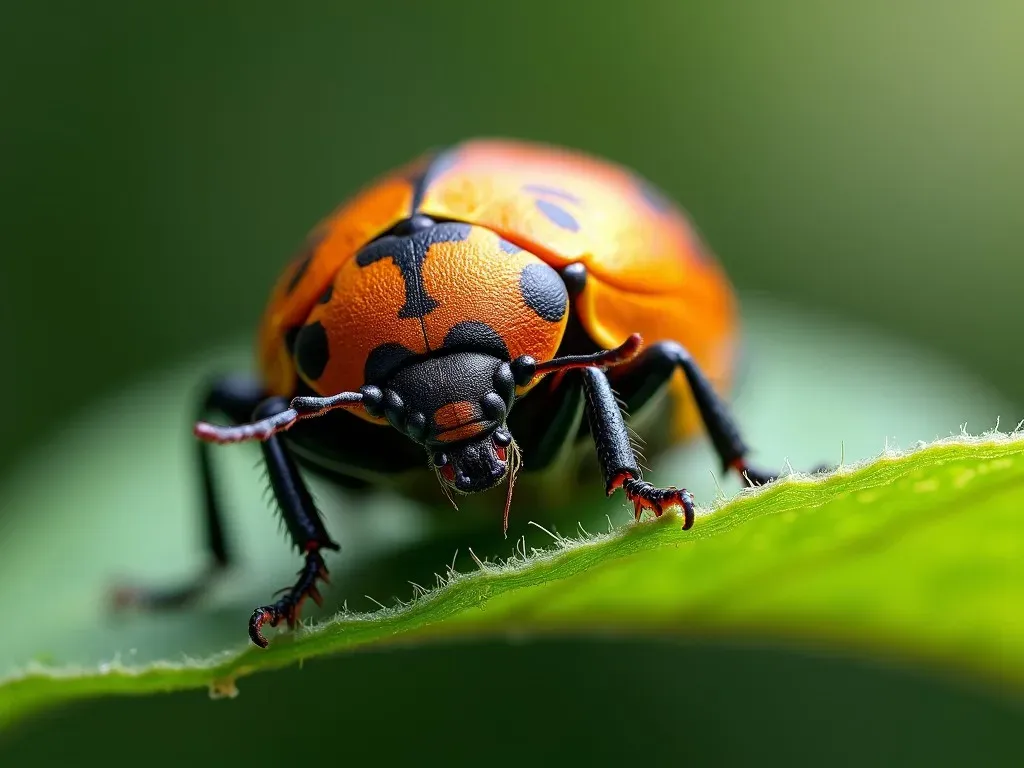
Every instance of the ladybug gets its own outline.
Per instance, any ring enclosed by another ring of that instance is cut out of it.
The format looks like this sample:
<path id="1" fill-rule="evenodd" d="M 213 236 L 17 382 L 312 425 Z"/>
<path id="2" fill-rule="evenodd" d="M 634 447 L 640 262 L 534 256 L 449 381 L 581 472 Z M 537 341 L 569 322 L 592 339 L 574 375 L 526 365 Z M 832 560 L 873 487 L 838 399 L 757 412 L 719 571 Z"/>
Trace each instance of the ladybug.
<path id="1" fill-rule="evenodd" d="M 263 626 L 294 625 L 304 598 L 321 601 L 317 584 L 328 576 L 323 553 L 335 549 L 299 467 L 356 489 L 434 472 L 446 493 L 475 494 L 507 482 L 505 525 L 516 471 L 538 472 L 554 465 L 569 445 L 592 444 L 608 496 L 620 489 L 633 504 L 638 521 L 645 509 L 659 516 L 669 507 L 682 508 L 683 530 L 694 524 L 693 497 L 684 489 L 656 487 L 644 479 L 623 414 L 656 413 L 648 438 L 666 446 L 690 436 L 701 420 L 726 470 L 736 471 L 753 484 L 773 479 L 746 464 L 747 449 L 720 393 L 730 386 L 737 330 L 736 303 L 729 281 L 682 211 L 640 176 L 620 166 L 570 150 L 516 141 L 475 139 L 421 158 L 367 186 L 316 226 L 273 289 L 258 335 L 259 379 L 234 376 L 213 382 L 201 403 L 202 419 L 217 413 L 230 424 L 195 424 L 212 572 L 229 562 L 208 444 L 259 440 L 270 483 L 291 539 L 304 558 L 297 580 L 278 601 L 255 609 L 248 625 L 252 642 L 266 648 Z M 210 574 L 174 591 L 132 591 L 131 601 L 152 607 L 175 607 L 197 596 L 208 582 Z"/>

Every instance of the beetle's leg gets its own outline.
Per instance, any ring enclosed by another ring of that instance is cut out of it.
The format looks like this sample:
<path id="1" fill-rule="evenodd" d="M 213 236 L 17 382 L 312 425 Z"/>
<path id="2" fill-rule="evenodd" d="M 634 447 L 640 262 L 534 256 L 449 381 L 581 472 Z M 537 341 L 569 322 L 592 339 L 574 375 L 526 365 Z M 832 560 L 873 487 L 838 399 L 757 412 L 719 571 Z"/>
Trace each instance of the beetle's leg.
<path id="1" fill-rule="evenodd" d="M 706 429 L 725 471 L 735 471 L 752 484 L 764 484 L 776 478 L 777 474 L 752 468 L 745 458 L 749 449 L 741 437 L 739 429 L 726 404 L 718 395 L 688 351 L 679 344 L 671 341 L 662 341 L 643 350 L 629 370 L 614 371 L 614 387 L 630 412 L 636 410 L 667 385 L 677 370 L 683 371 Z"/>
<path id="2" fill-rule="evenodd" d="M 232 558 L 223 523 L 223 516 L 210 455 L 211 445 L 197 440 L 196 448 L 201 484 L 204 527 L 207 549 L 210 555 L 210 562 L 206 569 L 189 582 L 172 588 L 156 588 L 121 587 L 115 591 L 115 602 L 118 607 L 136 606 L 152 609 L 167 609 L 181 607 L 202 595 L 217 575 L 229 566 Z M 229 376 L 214 381 L 205 392 L 199 408 L 199 419 L 220 412 L 236 423 L 245 422 L 264 397 L 265 393 L 261 384 L 248 376 Z"/>
<path id="3" fill-rule="evenodd" d="M 557 388 L 538 397 L 523 398 L 509 414 L 507 423 L 524 456 L 524 470 L 534 472 L 547 469 L 561 457 L 567 444 L 571 444 L 579 432 L 583 411 L 583 394 L 579 371 L 568 371 Z"/>
<path id="4" fill-rule="evenodd" d="M 279 436 L 273 435 L 260 443 L 272 489 L 293 544 L 304 555 L 305 561 L 295 584 L 286 590 L 284 596 L 274 603 L 256 608 L 249 621 L 249 633 L 253 643 L 265 648 L 268 643 L 261 631 L 264 625 L 276 626 L 284 619 L 290 628 L 295 625 L 302 602 L 309 596 L 319 604 L 321 599 L 316 585 L 319 578 L 326 581 L 328 573 L 321 554 L 322 549 L 338 550 L 339 546 L 330 539 L 313 500 L 283 439 Z M 263 419 L 289 409 L 289 401 L 275 396 L 266 400 L 258 406 L 253 415 L 254 420 Z"/>
<path id="5" fill-rule="evenodd" d="M 608 495 L 621 487 L 634 505 L 636 518 L 645 508 L 660 516 L 666 506 L 677 505 L 683 509 L 685 530 L 693 524 L 694 512 L 692 495 L 686 490 L 674 488 L 660 489 L 643 480 L 621 411 L 606 374 L 599 369 L 589 368 L 582 371 L 586 402 L 585 406 L 600 465 L 606 481 L 606 491 Z"/>

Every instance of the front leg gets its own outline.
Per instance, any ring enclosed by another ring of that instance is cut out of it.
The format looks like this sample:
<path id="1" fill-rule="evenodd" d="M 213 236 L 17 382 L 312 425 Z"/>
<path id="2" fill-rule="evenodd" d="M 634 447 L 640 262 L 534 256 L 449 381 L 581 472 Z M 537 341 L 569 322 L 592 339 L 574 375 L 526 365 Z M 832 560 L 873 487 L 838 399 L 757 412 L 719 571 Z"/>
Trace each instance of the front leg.
<path id="1" fill-rule="evenodd" d="M 587 368 L 582 371 L 586 401 L 585 407 L 600 464 L 606 483 L 606 492 L 609 496 L 620 487 L 634 505 L 637 520 L 644 509 L 650 509 L 657 517 L 662 515 L 666 506 L 678 505 L 682 508 L 684 516 L 683 530 L 689 529 L 694 523 L 694 508 L 692 495 L 686 490 L 674 488 L 661 489 L 643 480 L 622 414 L 607 377 L 599 368 Z"/>
<path id="2" fill-rule="evenodd" d="M 752 485 L 762 485 L 774 480 L 779 473 L 752 467 L 747 459 L 748 449 L 741 435 L 740 430 L 728 407 L 686 349 L 676 342 L 662 341 L 647 347 L 628 369 L 613 372 L 615 387 L 630 412 L 636 412 L 667 385 L 678 370 L 683 372 L 708 434 L 725 471 L 734 471 Z M 821 466 L 811 471 L 819 472 L 828 468 Z"/>
<path id="3" fill-rule="evenodd" d="M 304 556 L 305 561 L 295 584 L 286 590 L 284 596 L 272 604 L 259 607 L 253 613 L 249 623 L 250 638 L 257 645 L 264 648 L 269 644 L 262 632 L 263 625 L 277 626 L 283 619 L 291 628 L 296 623 L 301 605 L 306 597 L 311 597 L 319 606 L 321 599 L 317 586 L 317 580 L 327 580 L 327 570 L 320 551 L 326 549 L 338 550 L 339 546 L 330 539 L 313 500 L 282 438 L 276 434 L 262 442 L 261 447 L 274 495 L 293 543 Z M 262 403 L 253 415 L 255 420 L 264 419 L 289 409 L 289 402 L 282 398 L 270 398 Z"/>

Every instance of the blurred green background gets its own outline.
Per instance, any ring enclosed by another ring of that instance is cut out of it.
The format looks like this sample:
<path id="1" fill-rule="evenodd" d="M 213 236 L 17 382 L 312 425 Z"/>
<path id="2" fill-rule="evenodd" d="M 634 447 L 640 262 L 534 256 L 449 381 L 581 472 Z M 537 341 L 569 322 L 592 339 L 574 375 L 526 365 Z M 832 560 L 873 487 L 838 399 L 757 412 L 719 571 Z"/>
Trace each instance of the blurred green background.
<path id="1" fill-rule="evenodd" d="M 487 3 L 413 0 L 405 3 L 4 3 L 0 50 L 3 254 L 0 265 L 1 398 L 7 405 L 0 455 L 0 483 L 24 454 L 97 399 L 146 374 L 250 333 L 276 273 L 312 224 L 364 181 L 428 148 L 474 135 L 508 135 L 576 146 L 634 167 L 682 201 L 740 288 L 868 325 L 970 368 L 1009 401 L 1024 402 L 1024 361 L 1018 353 L 1024 234 L 1024 4 L 1012 0 L 974 2 L 674 2 L 667 0 Z M 543 645 L 534 650 L 462 649 L 391 662 L 388 655 L 324 663 L 276 687 L 270 676 L 233 704 L 194 715 L 195 700 L 180 695 L 151 704 L 112 702 L 41 722 L 25 733 L 23 746 L 73 722 L 82 739 L 111 736 L 110 722 L 128 722 L 140 744 L 168 720 L 189 716 L 205 754 L 221 728 L 224 746 L 243 743 L 238 719 L 267 705 L 284 718 L 321 678 L 328 698 L 349 696 L 345 679 L 396 691 L 400 701 L 373 700 L 381 739 L 400 731 L 425 710 L 502 697 L 511 669 L 536 670 L 538 684 L 586 677 L 571 665 L 580 654 L 631 702 L 654 690 L 653 711 L 619 709 L 558 723 L 558 707 L 516 725 L 515 712 L 530 710 L 531 687 L 514 685 L 502 707 L 505 729 L 482 728 L 477 706 L 458 708 L 471 725 L 438 721 L 467 750 L 507 737 L 507 753 L 524 741 L 519 727 L 565 733 L 545 750 L 620 731 L 634 755 L 633 727 L 648 733 L 688 728 L 663 688 L 678 685 L 683 709 L 729 706 L 729 701 L 688 697 L 686 674 L 667 682 L 641 668 L 632 686 L 624 663 L 643 655 L 633 647 Z M 824 674 L 847 701 L 882 708 L 870 725 L 847 717 L 849 729 L 807 735 L 821 750 L 842 742 L 856 755 L 853 734 L 925 699 L 958 723 L 1020 723 L 1017 705 L 900 677 L 898 673 L 788 658 L 734 664 L 713 648 L 694 655 L 708 663 L 694 690 L 712 689 L 722 673 L 737 697 L 774 690 L 756 706 L 812 715 L 829 695 L 826 689 L 801 688 Z M 758 718 L 749 701 L 733 721 L 715 721 L 719 741 Z M 464 664 L 480 676 L 457 682 L 435 671 Z M 956 732 L 947 729 L 935 755 L 956 754 Z M 440 687 L 434 696 L 407 682 L 408 674 Z M 909 729 L 925 729 L 935 712 L 924 708 Z M 294 718 L 281 727 L 297 741 L 302 729 Z M 1004 428 L 1024 415 L 1001 411 Z M 672 739 L 665 754 L 680 755 L 680 740 Z M 748 682 L 755 667 L 766 675 L 761 684 Z"/>

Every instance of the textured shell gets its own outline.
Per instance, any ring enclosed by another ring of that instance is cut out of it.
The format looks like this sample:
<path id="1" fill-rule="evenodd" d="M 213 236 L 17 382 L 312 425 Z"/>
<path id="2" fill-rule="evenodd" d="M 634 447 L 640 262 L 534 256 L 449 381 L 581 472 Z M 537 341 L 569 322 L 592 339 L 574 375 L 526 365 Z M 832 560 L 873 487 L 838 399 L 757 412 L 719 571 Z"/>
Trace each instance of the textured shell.
<path id="1" fill-rule="evenodd" d="M 572 306 L 587 332 L 599 346 L 614 346 L 636 331 L 648 344 L 671 339 L 686 346 L 721 392 L 729 386 L 734 362 L 736 308 L 730 283 L 682 211 L 640 176 L 620 166 L 566 149 L 506 140 L 473 140 L 423 158 L 377 180 L 316 227 L 305 248 L 278 282 L 263 320 L 259 346 L 260 365 L 270 390 L 286 396 L 295 390 L 294 334 L 329 310 L 317 303 L 328 289 L 365 304 L 365 287 L 357 287 L 351 261 L 368 242 L 415 212 L 485 228 L 498 235 L 498 240 L 519 246 L 557 270 L 576 262 L 587 266 L 588 280 Z M 367 335 L 352 349 L 352 360 L 343 374 L 337 361 L 318 378 L 302 377 L 325 393 L 355 385 L 357 370 L 365 374 Z M 677 376 L 672 389 L 675 400 L 675 432 L 680 436 L 692 430 L 694 410 L 681 374 Z M 381 265 L 379 287 L 391 280 L 394 302 L 404 302 L 398 268 Z M 377 317 L 370 311 L 363 323 L 398 323 L 397 315 Z M 342 357 L 340 348 L 329 350 L 332 362 Z M 521 349 L 526 331 L 512 335 Z M 396 328 L 395 332 L 415 347 L 413 339 Z M 545 348 L 549 340 L 543 333 L 536 346 Z"/>
<path id="2" fill-rule="evenodd" d="M 598 344 L 611 347 L 621 343 L 630 333 L 639 332 L 647 344 L 669 339 L 685 345 L 721 392 L 729 387 L 734 362 L 737 315 L 732 288 L 716 260 L 711 255 L 682 211 L 649 183 L 625 168 L 566 149 L 502 140 L 477 140 L 456 147 L 434 158 L 428 169 L 419 207 L 425 214 L 483 225 L 532 252 L 556 268 L 579 262 L 587 266 L 588 281 L 573 306 L 585 329 Z M 678 373 L 671 389 L 676 400 L 674 431 L 680 436 L 693 431 L 695 413 L 683 376 Z"/>
<path id="3" fill-rule="evenodd" d="M 343 265 L 294 338 L 294 357 L 300 377 L 314 390 L 324 394 L 355 390 L 365 383 L 382 385 L 407 358 L 437 350 L 489 351 L 503 360 L 528 355 L 540 360 L 551 359 L 560 344 L 568 318 L 568 293 L 557 272 L 537 257 L 503 240 L 490 230 L 459 223 L 443 223 L 410 236 L 380 238 Z"/>
<path id="4" fill-rule="evenodd" d="M 316 226 L 306 239 L 306 243 L 281 276 L 273 290 L 262 320 L 257 351 L 261 371 L 270 393 L 289 397 L 295 390 L 296 372 L 287 341 L 290 333 L 303 324 L 310 311 L 334 279 L 340 267 L 354 257 L 365 244 L 410 214 L 414 192 L 415 180 L 421 176 L 426 160 L 420 160 L 381 178 L 366 187 Z"/>

